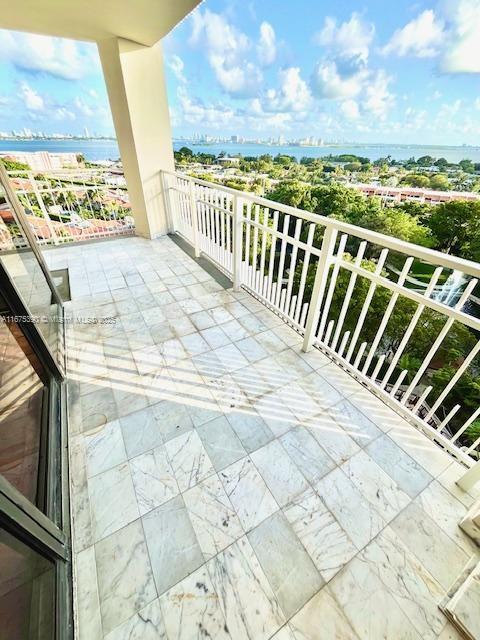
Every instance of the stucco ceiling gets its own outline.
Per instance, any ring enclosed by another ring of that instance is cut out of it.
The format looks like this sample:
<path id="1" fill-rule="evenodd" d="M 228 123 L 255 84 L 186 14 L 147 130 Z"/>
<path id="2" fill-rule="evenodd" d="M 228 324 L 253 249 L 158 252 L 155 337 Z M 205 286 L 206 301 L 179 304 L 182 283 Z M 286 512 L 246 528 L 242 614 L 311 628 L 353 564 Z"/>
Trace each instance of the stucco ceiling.
<path id="1" fill-rule="evenodd" d="M 201 0 L 11 0 L 3 3 L 0 12 L 0 28 L 9 29 L 89 41 L 100 41 L 115 35 L 150 47 L 163 37 L 192 10 L 199 4 Z"/>

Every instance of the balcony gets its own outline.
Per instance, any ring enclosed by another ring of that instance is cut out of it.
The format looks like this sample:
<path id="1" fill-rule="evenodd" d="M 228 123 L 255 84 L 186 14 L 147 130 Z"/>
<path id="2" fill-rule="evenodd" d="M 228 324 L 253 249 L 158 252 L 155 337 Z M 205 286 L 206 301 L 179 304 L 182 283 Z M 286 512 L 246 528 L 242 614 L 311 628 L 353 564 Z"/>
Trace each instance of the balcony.
<path id="1" fill-rule="evenodd" d="M 97 42 L 128 189 L 109 183 L 104 173 L 90 170 L 11 174 L 14 196 L 0 167 L 8 205 L 0 210 L 0 255 L 2 312 L 46 315 L 45 325 L 5 327 L 2 345 L 13 349 L 1 371 L 15 452 L 4 456 L 9 477 L 21 487 L 34 479 L 27 493 L 0 474 L 0 519 L 8 534 L 1 539 L 1 613 L 13 627 L 41 633 L 42 612 L 51 638 L 72 638 L 68 586 L 73 587 L 75 637 L 84 640 L 230 638 L 234 640 L 405 639 L 480 637 L 475 581 L 478 574 L 480 439 L 474 430 L 480 409 L 462 400 L 463 376 L 478 376 L 480 265 L 175 172 L 160 40 L 199 3 L 195 0 L 122 2 L 78 4 L 43 1 L 41 13 L 24 0 L 6 6 L 0 17 L 1 27 Z M 63 309 L 41 255 L 52 271 L 68 269 L 71 302 L 65 302 L 66 378 L 60 363 L 63 343 L 56 319 Z M 68 438 L 63 438 L 62 402 L 65 385 L 68 391 Z M 410 357 L 422 327 L 422 358 Z M 438 378 L 449 351 L 450 376 Z M 17 429 L 32 413 L 31 432 Z M 461 353 L 450 357 L 461 336 Z"/>
<path id="2" fill-rule="evenodd" d="M 428 402 L 430 390 L 421 382 L 442 341 L 434 335 L 428 356 L 411 375 L 396 365 L 426 307 L 446 316 L 443 340 L 455 320 L 478 330 L 478 320 L 464 310 L 480 270 L 472 264 L 246 194 L 176 174 L 161 175 L 162 192 L 172 234 L 152 241 L 137 237 L 61 247 L 44 253 L 51 269 L 69 268 L 72 299 L 66 313 L 78 322 L 67 325 L 70 477 L 77 638 L 225 638 L 286 639 L 347 638 L 461 638 L 438 606 L 467 564 L 478 562 L 478 546 L 457 526 L 480 493 L 474 486 L 477 443 L 465 447 L 460 438 L 478 414 L 478 409 L 453 431 L 450 422 L 461 408 L 441 415 L 442 399 Z M 406 296 L 418 305 L 395 352 L 382 353 L 383 332 L 399 298 Z M 468 277 L 451 307 L 432 295 L 443 270 L 461 269 Z M 363 336 L 376 287 L 392 292 L 385 313 L 368 344 Z M 438 266 L 424 292 L 408 286 L 409 270 L 417 257 Z M 353 332 L 346 330 L 354 288 L 367 278 L 365 303 L 354 311 L 359 316 Z M 338 316 L 329 317 L 343 269 L 349 274 Z M 398 274 L 383 271 L 389 252 L 404 255 L 405 265 Z M 477 345 L 447 384 L 445 398 L 479 350 Z M 378 259 L 374 272 L 361 266 L 366 254 Z M 346 256 L 353 239 L 357 254 Z"/>

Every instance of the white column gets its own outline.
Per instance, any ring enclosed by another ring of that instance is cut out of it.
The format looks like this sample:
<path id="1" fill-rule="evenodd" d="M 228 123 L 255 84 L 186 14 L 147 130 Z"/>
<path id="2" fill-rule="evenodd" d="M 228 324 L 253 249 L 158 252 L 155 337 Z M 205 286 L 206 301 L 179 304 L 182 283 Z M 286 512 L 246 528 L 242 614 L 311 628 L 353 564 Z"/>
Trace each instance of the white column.
<path id="1" fill-rule="evenodd" d="M 164 183 L 160 175 L 159 170 L 174 171 L 172 141 L 162 53 L 160 43 L 149 48 L 121 38 L 113 38 L 99 42 L 98 46 L 112 114 L 132 207 L 132 214 L 135 219 L 137 234 L 151 239 L 168 232 L 168 219 L 162 191 Z"/>

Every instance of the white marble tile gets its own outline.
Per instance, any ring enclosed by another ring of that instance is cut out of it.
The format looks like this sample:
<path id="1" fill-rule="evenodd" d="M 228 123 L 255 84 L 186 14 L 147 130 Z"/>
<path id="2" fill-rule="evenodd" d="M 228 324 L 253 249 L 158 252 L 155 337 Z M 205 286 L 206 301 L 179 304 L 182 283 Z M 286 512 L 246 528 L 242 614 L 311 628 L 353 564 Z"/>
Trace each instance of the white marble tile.
<path id="1" fill-rule="evenodd" d="M 351 399 L 342 401 L 331 408 L 329 412 L 332 417 L 359 446 L 363 447 L 367 445 L 382 434 L 381 429 L 355 405 Z"/>
<path id="2" fill-rule="evenodd" d="M 116 532 L 95 545 L 95 551 L 100 602 L 103 627 L 103 632 L 107 634 L 155 599 L 157 595 L 141 523 L 137 521 L 132 523 Z"/>
<path id="3" fill-rule="evenodd" d="M 82 435 L 70 439 L 69 445 L 70 483 L 70 500 L 72 527 L 72 542 L 77 552 L 82 550 L 92 545 L 94 540 L 92 520 L 88 487 L 85 456 L 85 443 Z"/>
<path id="4" fill-rule="evenodd" d="M 234 319 L 232 315 L 222 306 L 217 306 L 217 307 L 210 309 L 208 312 L 216 324 L 222 324 L 230 321 Z"/>
<path id="5" fill-rule="evenodd" d="M 324 410 L 333 406 L 344 400 L 344 397 L 340 391 L 329 383 L 326 378 L 321 375 L 322 369 L 319 371 L 315 371 L 306 376 L 302 377 L 299 381 L 299 384 L 307 394 L 314 398 L 319 407 Z"/>
<path id="6" fill-rule="evenodd" d="M 76 596 L 76 607 L 77 615 L 76 622 L 79 640 L 101 640 L 103 636 L 97 580 L 97 572 L 95 558 L 94 547 L 92 546 L 76 554 L 74 561 Z"/>
<path id="7" fill-rule="evenodd" d="M 281 392 L 277 390 L 266 394 L 254 402 L 254 406 L 256 410 L 277 438 L 287 432 L 292 426 L 297 424 L 298 420 L 292 412 L 283 402 L 283 398 Z"/>
<path id="8" fill-rule="evenodd" d="M 285 509 L 285 514 L 293 529 L 306 549 L 325 581 L 329 581 L 358 551 L 348 535 L 341 527 L 316 492 L 309 488 L 304 493 L 297 497 L 293 504 Z"/>
<path id="9" fill-rule="evenodd" d="M 272 354 L 276 354 L 283 350 L 287 348 L 287 346 L 283 340 L 278 336 L 274 330 L 269 330 L 257 334 L 255 338 L 268 353 Z"/>
<path id="10" fill-rule="evenodd" d="M 165 445 L 170 463 L 175 475 L 180 491 L 185 491 L 213 473 L 214 469 L 207 453 L 196 431 L 192 430 L 168 441 Z"/>
<path id="11" fill-rule="evenodd" d="M 469 555 L 475 553 L 478 549 L 472 540 L 460 529 L 459 524 L 461 520 L 465 517 L 467 510 L 465 506 L 452 496 L 449 493 L 439 482 L 434 481 L 416 498 L 415 503 L 419 505 L 423 510 L 451 539 Z"/>
<path id="12" fill-rule="evenodd" d="M 215 327 L 215 322 L 211 315 L 204 311 L 198 311 L 198 312 L 191 314 L 190 317 L 191 320 L 197 329 L 200 331 Z"/>
<path id="13" fill-rule="evenodd" d="M 480 498 L 480 484 L 477 483 L 477 485 L 471 488 L 469 492 L 463 490 L 456 484 L 466 472 L 465 467 L 453 461 L 438 477 L 437 479 L 440 484 L 449 491 L 449 493 L 453 496 L 468 508 L 472 506 L 475 500 Z"/>
<path id="14" fill-rule="evenodd" d="M 306 392 L 299 383 L 293 381 L 280 389 L 283 404 L 289 409 L 300 422 L 305 422 L 317 414 L 322 410 L 321 406 L 317 403 L 315 396 Z"/>
<path id="15" fill-rule="evenodd" d="M 88 480 L 93 529 L 95 542 L 118 530 L 139 517 L 139 512 L 129 468 L 128 463 L 124 463 Z"/>
<path id="16" fill-rule="evenodd" d="M 281 506 L 285 506 L 309 486 L 306 480 L 278 440 L 275 440 L 254 452 L 250 456 L 277 502 Z"/>
<path id="17" fill-rule="evenodd" d="M 368 563 L 372 572 L 376 575 L 386 591 L 392 595 L 421 637 L 427 640 L 434 640 L 443 629 L 445 622 L 445 618 L 438 607 L 445 593 L 440 585 L 427 571 L 415 556 L 400 540 L 391 528 L 387 526 L 360 554 L 361 559 Z"/>
<path id="18" fill-rule="evenodd" d="M 167 640 L 164 622 L 162 616 L 159 599 L 156 599 L 138 612 L 122 624 L 105 636 L 105 640 Z"/>
<path id="19" fill-rule="evenodd" d="M 275 362 L 285 369 L 289 371 L 293 376 L 297 380 L 306 376 L 313 372 L 312 368 L 304 359 L 300 358 L 294 350 L 289 348 L 282 351 L 274 356 Z M 287 332 L 293 335 L 296 341 L 300 336 L 295 332 L 287 327 Z M 278 335 L 282 335 L 278 330 L 280 327 L 276 330 Z M 286 339 L 285 342 L 289 343 Z"/>
<path id="20" fill-rule="evenodd" d="M 205 352 L 211 350 L 208 344 L 202 337 L 199 333 L 192 333 L 192 334 L 183 336 L 181 339 L 182 344 L 187 353 L 190 357 L 201 354 Z"/>
<path id="21" fill-rule="evenodd" d="M 215 349 L 226 345 L 230 343 L 230 339 L 228 337 L 223 331 L 221 327 L 214 326 L 204 329 L 199 332 L 203 339 L 207 342 L 211 349 Z"/>
<path id="22" fill-rule="evenodd" d="M 319 495 L 333 514 L 341 526 L 347 533 L 359 550 L 364 546 L 383 529 L 386 523 L 375 509 L 374 510 L 366 499 L 340 468 L 337 468 L 319 481 L 314 487 Z"/>
<path id="23" fill-rule="evenodd" d="M 240 350 L 243 355 L 250 363 L 259 361 L 264 358 L 268 355 L 266 350 L 252 337 L 247 337 L 243 339 L 236 342 L 236 347 Z"/>
<path id="24" fill-rule="evenodd" d="M 247 532 L 277 510 L 278 506 L 264 481 L 250 458 L 246 457 L 218 473 L 227 494 L 240 519 L 242 525 Z"/>
<path id="25" fill-rule="evenodd" d="M 330 589 L 359 638 L 366 640 L 421 640 L 422 636 L 418 633 L 389 590 L 386 590 L 369 563 L 356 557 L 328 584 Z"/>
<path id="26" fill-rule="evenodd" d="M 392 529 L 401 540 L 416 556 L 427 570 L 442 586 L 446 590 L 450 587 L 468 561 L 470 554 L 465 553 L 417 504 L 411 503 L 390 525 Z"/>
<path id="27" fill-rule="evenodd" d="M 247 330 L 235 319 L 232 320 L 221 325 L 222 329 L 232 342 L 235 342 L 243 339 L 248 338 L 249 334 Z"/>
<path id="28" fill-rule="evenodd" d="M 399 422 L 400 418 L 398 414 L 367 388 L 361 387 L 356 392 L 349 397 L 350 402 L 353 404 L 379 427 L 383 432 L 387 432 Z"/>
<path id="29" fill-rule="evenodd" d="M 161 342 L 160 346 L 160 350 L 166 364 L 172 364 L 187 357 L 187 353 L 180 340 L 176 338 L 172 338 Z"/>
<path id="30" fill-rule="evenodd" d="M 346 397 L 347 397 L 358 391 L 359 391 L 365 388 L 348 373 L 337 364 L 335 362 L 331 362 L 322 369 L 320 373 L 324 377 L 337 389 Z"/>
<path id="31" fill-rule="evenodd" d="M 140 455 L 130 460 L 130 469 L 137 500 L 140 516 L 144 514 L 176 496 L 179 492 L 174 473 L 169 462 L 167 454 L 164 446 L 160 446 L 146 453 Z"/>
<path id="32" fill-rule="evenodd" d="M 216 470 L 219 471 L 245 456 L 246 452 L 232 427 L 225 416 L 221 416 L 198 427 L 197 431 L 203 443 L 211 461 Z"/>
<path id="33" fill-rule="evenodd" d="M 325 638 L 325 640 L 358 640 L 358 636 L 354 631 L 344 614 L 340 606 L 333 596 L 328 586 L 326 586 L 307 603 L 290 621 L 290 626 L 293 631 L 295 640 L 319 640 Z M 318 634 L 321 629 L 321 635 Z"/>
<path id="34" fill-rule="evenodd" d="M 180 397 L 180 401 L 167 399 L 152 405 L 151 410 L 154 417 L 161 432 L 163 441 L 166 442 L 182 434 L 189 432 L 194 426 L 186 405 L 182 403 Z"/>
<path id="35" fill-rule="evenodd" d="M 230 344 L 216 349 L 214 351 L 220 361 L 226 368 L 230 372 L 234 371 L 248 365 L 248 361 L 234 344 Z"/>
<path id="36" fill-rule="evenodd" d="M 265 520 L 248 534 L 248 538 L 278 601 L 287 619 L 295 613 L 323 586 L 324 582 L 320 574 L 282 512 L 280 510 Z"/>
<path id="37" fill-rule="evenodd" d="M 242 411 L 232 411 L 227 414 L 227 418 L 248 454 L 254 451 L 274 439 L 273 434 L 267 425 L 253 409 L 249 408 Z"/>
<path id="38" fill-rule="evenodd" d="M 243 535 L 243 530 L 238 517 L 217 475 L 212 475 L 184 493 L 183 497 L 201 549 L 206 559 L 210 558 Z"/>
<path id="39" fill-rule="evenodd" d="M 128 458 L 132 458 L 140 454 L 159 446 L 163 441 L 162 433 L 150 407 L 142 410 L 121 418 L 120 423 Z"/>
<path id="40" fill-rule="evenodd" d="M 205 565 L 170 589 L 160 597 L 160 601 L 167 634 L 169 639 L 184 640 L 207 638 L 222 640 L 226 640 L 232 637 L 228 631 L 224 615 L 220 606 L 219 599 Z"/>
<path id="41" fill-rule="evenodd" d="M 446 470 L 451 463 L 451 457 L 414 427 L 399 418 L 397 422 L 389 431 L 389 435 L 395 443 L 429 472 L 432 476 L 436 477 Z"/>
<path id="42" fill-rule="evenodd" d="M 334 420 L 330 412 L 324 411 L 303 423 L 321 446 L 335 462 L 336 464 L 340 465 L 358 452 L 360 448 L 353 438 L 351 438 L 338 422 Z"/>
<path id="43" fill-rule="evenodd" d="M 409 496 L 400 489 L 394 480 L 379 467 L 370 456 L 367 455 L 364 451 L 360 451 L 343 464 L 341 468 L 381 517 L 384 521 L 388 522 L 394 518 L 403 508 L 409 504 L 410 500 Z"/>
<path id="44" fill-rule="evenodd" d="M 92 476 L 107 470 L 125 461 L 126 459 L 126 453 L 122 433 L 119 422 L 116 420 L 99 427 L 85 435 L 86 457 L 88 476 Z"/>
<path id="45" fill-rule="evenodd" d="M 366 451 L 384 471 L 392 477 L 400 488 L 412 498 L 413 498 L 426 488 L 433 478 L 426 470 L 394 443 L 389 436 L 385 434 L 368 445 Z"/>
<path id="46" fill-rule="evenodd" d="M 295 640 L 295 638 L 291 629 L 288 623 L 282 627 L 274 636 L 272 636 L 271 640 Z"/>
<path id="47" fill-rule="evenodd" d="M 227 628 L 233 640 L 267 640 L 285 623 L 285 619 L 269 583 L 247 538 L 244 537 L 210 560 L 207 565 L 222 611 L 225 617 Z"/>
<path id="48" fill-rule="evenodd" d="M 303 475 L 309 482 L 314 483 L 336 467 L 335 463 L 318 443 L 310 431 L 304 427 L 300 426 L 295 426 L 280 438 L 283 447 Z"/>
<path id="49" fill-rule="evenodd" d="M 181 496 L 177 496 L 144 516 L 142 522 L 156 586 L 159 596 L 204 563 L 204 559 Z"/>

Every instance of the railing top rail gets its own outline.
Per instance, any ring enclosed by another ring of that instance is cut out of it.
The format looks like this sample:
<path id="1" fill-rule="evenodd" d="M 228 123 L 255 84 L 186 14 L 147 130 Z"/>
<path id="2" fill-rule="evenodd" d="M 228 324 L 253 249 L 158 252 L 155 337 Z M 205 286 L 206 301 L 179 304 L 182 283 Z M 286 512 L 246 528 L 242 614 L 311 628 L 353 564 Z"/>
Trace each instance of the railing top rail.
<path id="1" fill-rule="evenodd" d="M 180 172 L 173 172 L 163 171 L 163 173 L 188 180 L 192 180 L 197 184 L 218 190 L 254 203 L 263 206 L 327 227 L 333 228 L 340 232 L 360 238 L 369 242 L 446 268 L 459 271 L 476 278 L 480 278 L 480 264 L 478 263 L 427 248 L 370 230 L 314 213 L 309 212 L 262 197 L 251 193 L 240 191 L 215 183 L 196 178 Z"/>

